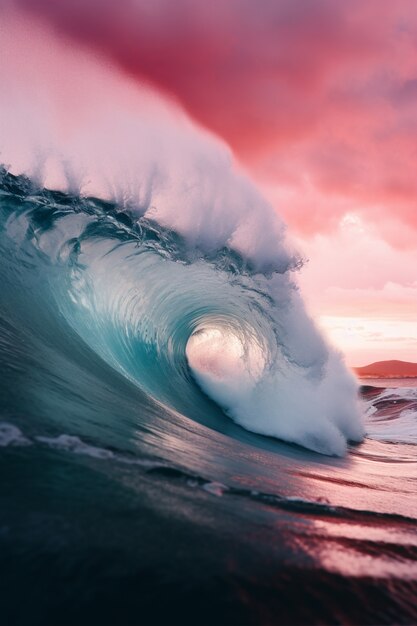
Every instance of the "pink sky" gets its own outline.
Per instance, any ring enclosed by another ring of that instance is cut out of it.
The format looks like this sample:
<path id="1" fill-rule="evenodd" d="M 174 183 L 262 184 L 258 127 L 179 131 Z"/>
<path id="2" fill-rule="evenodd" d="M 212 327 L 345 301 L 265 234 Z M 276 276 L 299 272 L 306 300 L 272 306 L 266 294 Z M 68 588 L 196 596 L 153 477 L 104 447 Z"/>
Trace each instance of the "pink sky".
<path id="1" fill-rule="evenodd" d="M 175 97 L 194 119 L 226 140 L 267 197 L 285 218 L 296 241 L 309 260 L 299 280 L 311 310 L 336 344 L 344 350 L 351 366 L 387 358 L 417 361 L 417 6 L 414 0 L 311 0 L 263 0 L 256 3 L 248 0 L 162 0 L 151 2 L 136 0 L 14 0 L 14 4 L 54 26 L 69 46 L 86 45 L 100 51 L 139 82 L 148 81 L 161 92 Z"/>

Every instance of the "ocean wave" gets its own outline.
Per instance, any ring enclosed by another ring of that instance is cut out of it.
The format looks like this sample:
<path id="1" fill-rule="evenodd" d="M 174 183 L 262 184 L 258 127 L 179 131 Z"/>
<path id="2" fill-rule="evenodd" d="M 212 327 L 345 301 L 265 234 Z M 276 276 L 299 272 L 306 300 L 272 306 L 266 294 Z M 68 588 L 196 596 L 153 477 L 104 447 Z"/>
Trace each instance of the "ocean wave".
<path id="1" fill-rule="evenodd" d="M 21 280 L 23 289 L 29 289 L 33 275 L 43 275 L 51 288 L 42 301 L 38 292 L 39 315 L 60 316 L 94 352 L 160 404 L 197 421 L 207 420 L 207 414 L 217 412 L 217 422 L 228 416 L 245 429 L 305 446 L 323 454 L 344 455 L 349 441 L 362 441 L 363 427 L 355 380 L 344 364 L 341 356 L 326 342 L 307 313 L 292 272 L 302 266 L 302 257 L 294 250 L 282 220 L 235 161 L 227 145 L 193 123 L 176 103 L 164 101 L 150 88 L 133 86 L 129 80 L 85 51 L 70 51 L 61 41 L 38 25 L 31 35 L 37 40 L 29 63 L 21 64 L 10 51 L 14 31 L 19 35 L 22 25 L 11 17 L 7 36 L 1 43 L 10 63 L 1 78 L 4 90 L 0 103 L 0 160 L 8 165 L 1 175 L 1 207 L 6 229 L 4 249 L 14 260 L 8 268 L 11 281 Z M 72 92 L 83 93 L 72 108 L 67 106 L 59 76 L 64 65 L 72 77 Z M 48 72 L 40 71 L 48 58 Z"/>
<path id="2" fill-rule="evenodd" d="M 380 441 L 395 443 L 417 444 L 417 387 L 402 388 L 385 388 L 366 402 L 366 425 L 367 437 Z"/>
<path id="3" fill-rule="evenodd" d="M 217 414 L 228 416 L 248 430 L 293 442 L 325 454 L 344 455 L 347 441 L 360 441 L 364 435 L 355 379 L 347 370 L 340 355 L 326 344 L 307 314 L 291 273 L 291 261 L 273 271 L 261 272 L 251 260 L 227 245 L 203 250 L 179 234 L 146 217 L 99 200 L 38 189 L 27 179 L 2 172 L 2 206 L 6 219 L 7 245 L 14 247 L 15 275 L 21 275 L 24 256 L 33 266 L 23 278 L 30 281 L 30 272 L 45 273 L 49 282 L 48 311 L 65 319 L 79 337 L 110 365 L 161 404 L 198 421 L 204 421 L 204 415 L 214 410 L 206 396 L 222 409 Z"/>

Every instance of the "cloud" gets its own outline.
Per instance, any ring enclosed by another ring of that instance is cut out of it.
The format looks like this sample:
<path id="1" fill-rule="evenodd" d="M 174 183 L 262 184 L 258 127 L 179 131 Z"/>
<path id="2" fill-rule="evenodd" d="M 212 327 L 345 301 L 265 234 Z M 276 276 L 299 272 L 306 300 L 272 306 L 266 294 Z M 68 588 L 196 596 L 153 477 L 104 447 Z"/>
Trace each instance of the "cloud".
<path id="1" fill-rule="evenodd" d="M 359 311 L 360 315 L 366 315 L 366 310 L 379 311 L 380 316 L 399 315 L 401 311 L 410 317 L 417 318 L 417 286 L 416 282 L 417 248 L 396 249 L 383 240 L 373 226 L 365 222 L 354 213 L 349 213 L 333 233 L 323 233 L 298 239 L 297 244 L 309 261 L 305 266 L 299 277 L 303 290 L 318 314 L 348 311 L 351 315 L 355 311 Z"/>

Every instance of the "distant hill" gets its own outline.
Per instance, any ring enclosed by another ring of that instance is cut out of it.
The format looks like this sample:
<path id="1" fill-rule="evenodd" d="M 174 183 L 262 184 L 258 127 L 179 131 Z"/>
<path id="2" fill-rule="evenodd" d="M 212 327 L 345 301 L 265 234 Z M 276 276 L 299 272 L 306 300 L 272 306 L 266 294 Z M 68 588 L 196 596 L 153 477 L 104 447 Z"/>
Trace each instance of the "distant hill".
<path id="1" fill-rule="evenodd" d="M 407 362 L 396 360 L 388 360 L 373 363 L 362 367 L 358 367 L 352 368 L 360 378 L 412 378 L 417 377 L 417 363 Z"/>

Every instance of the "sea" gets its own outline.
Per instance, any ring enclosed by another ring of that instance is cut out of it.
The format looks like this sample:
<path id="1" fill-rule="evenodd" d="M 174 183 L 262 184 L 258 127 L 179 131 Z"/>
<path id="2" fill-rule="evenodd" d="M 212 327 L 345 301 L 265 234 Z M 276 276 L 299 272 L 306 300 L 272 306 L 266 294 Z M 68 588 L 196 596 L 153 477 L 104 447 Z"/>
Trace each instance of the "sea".
<path id="1" fill-rule="evenodd" d="M 256 266 L 238 250 L 193 246 L 174 229 L 101 199 L 41 188 L 24 176 L 15 176 L 3 169 L 0 183 L 0 256 L 2 268 L 0 298 L 0 623 L 6 626 L 163 624 L 200 625 L 347 624 L 417 624 L 417 379 L 355 380 L 337 357 L 326 348 L 302 312 L 285 263 L 281 269 Z"/>

